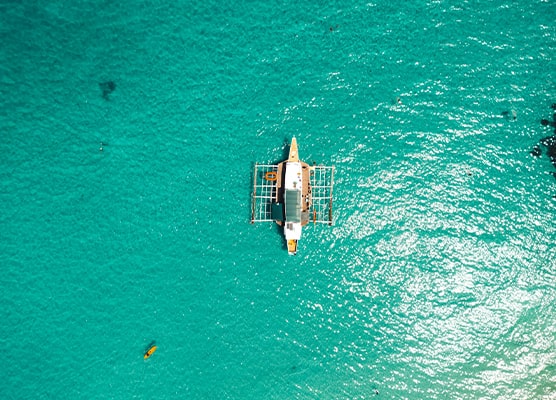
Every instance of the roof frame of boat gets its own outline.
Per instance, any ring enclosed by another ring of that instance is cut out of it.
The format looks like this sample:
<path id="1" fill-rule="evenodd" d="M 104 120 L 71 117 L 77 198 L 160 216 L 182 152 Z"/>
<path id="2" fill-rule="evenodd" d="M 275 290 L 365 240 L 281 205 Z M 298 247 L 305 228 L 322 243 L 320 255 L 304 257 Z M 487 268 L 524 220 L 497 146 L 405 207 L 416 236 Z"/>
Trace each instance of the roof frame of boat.
<path id="1" fill-rule="evenodd" d="M 276 178 L 278 171 L 278 164 L 260 164 L 256 163 L 254 167 L 253 177 L 252 210 L 251 223 L 260 222 L 272 222 L 276 220 L 272 217 L 272 204 L 277 200 L 277 182 Z M 315 223 L 333 225 L 332 205 L 333 203 L 333 194 L 334 166 L 314 165 L 310 167 L 310 179 L 312 203 L 309 210 L 309 221 Z"/>

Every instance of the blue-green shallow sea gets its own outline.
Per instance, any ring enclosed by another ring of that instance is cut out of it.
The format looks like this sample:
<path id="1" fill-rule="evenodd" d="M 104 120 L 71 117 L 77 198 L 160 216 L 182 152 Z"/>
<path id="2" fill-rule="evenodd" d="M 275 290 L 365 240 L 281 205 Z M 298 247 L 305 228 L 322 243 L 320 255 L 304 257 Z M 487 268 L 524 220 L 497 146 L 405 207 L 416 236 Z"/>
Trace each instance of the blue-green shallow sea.
<path id="1" fill-rule="evenodd" d="M 551 104 L 556 102 L 556 7 L 553 1 L 475 1 L 283 2 L 37 1 L 3 1 L 0 5 L 0 201 L 1 399 L 556 399 L 556 181 L 550 173 L 556 171 L 545 154 L 537 159 L 529 154 L 534 145 L 554 132 L 539 121 L 552 116 Z M 302 159 L 335 165 L 334 226 L 305 228 L 297 257 L 288 257 L 280 231 L 273 225 L 249 225 L 253 162 L 279 162 L 295 135 Z M 143 351 L 154 340 L 159 350 L 146 362 Z M 103 98 L 100 83 L 114 81 L 116 89 Z"/>

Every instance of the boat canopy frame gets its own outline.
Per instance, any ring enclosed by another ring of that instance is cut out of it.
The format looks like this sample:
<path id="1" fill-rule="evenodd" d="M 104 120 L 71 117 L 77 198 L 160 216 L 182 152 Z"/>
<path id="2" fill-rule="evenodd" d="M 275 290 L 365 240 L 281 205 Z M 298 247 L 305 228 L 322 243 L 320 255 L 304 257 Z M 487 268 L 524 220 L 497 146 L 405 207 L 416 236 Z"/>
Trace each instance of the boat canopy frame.
<path id="1" fill-rule="evenodd" d="M 278 191 L 277 182 L 278 164 L 263 164 L 255 163 L 254 167 L 253 176 L 252 206 L 251 223 L 260 222 L 273 222 L 277 220 L 273 215 L 273 204 L 276 204 L 278 200 Z M 309 167 L 310 175 L 311 204 L 309 208 L 309 222 L 324 224 L 333 225 L 332 205 L 333 201 L 333 197 L 334 166 L 313 165 Z"/>
<path id="2" fill-rule="evenodd" d="M 310 178 L 312 205 L 311 203 L 309 219 L 314 223 L 324 223 L 329 225 L 333 225 L 332 205 L 333 199 L 334 166 L 312 166 L 310 172 Z"/>
<path id="3" fill-rule="evenodd" d="M 252 210 L 251 223 L 258 222 L 272 222 L 274 221 L 272 209 L 272 204 L 277 202 L 278 191 L 277 186 L 277 180 L 273 178 L 277 177 L 278 168 L 278 164 L 258 164 L 256 163 L 254 167 L 254 176 L 252 198 Z M 271 179 L 267 179 L 270 175 Z"/>

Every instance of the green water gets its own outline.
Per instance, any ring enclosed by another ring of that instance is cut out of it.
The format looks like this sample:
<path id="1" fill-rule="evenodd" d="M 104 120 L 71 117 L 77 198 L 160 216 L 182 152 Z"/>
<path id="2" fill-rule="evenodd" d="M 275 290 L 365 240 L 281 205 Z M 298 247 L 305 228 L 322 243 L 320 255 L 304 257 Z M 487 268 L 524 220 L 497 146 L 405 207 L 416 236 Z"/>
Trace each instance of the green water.
<path id="1" fill-rule="evenodd" d="M 0 4 L 0 131 L 0 205 L 1 317 L 0 340 L 3 350 L 1 399 L 351 399 L 556 399 L 555 216 L 556 170 L 545 154 L 536 159 L 528 153 L 539 140 L 554 133 L 539 120 L 551 117 L 556 96 L 556 9 L 552 2 L 340 2 L 124 2 L 7 1 Z M 295 135 L 302 160 L 335 165 L 334 226 L 305 228 L 297 257 L 288 256 L 280 230 L 271 224 L 249 224 L 253 163 L 280 161 Z M 159 350 L 146 362 L 142 354 L 153 340 Z M 100 85 L 111 80 L 116 88 L 103 97 Z"/>

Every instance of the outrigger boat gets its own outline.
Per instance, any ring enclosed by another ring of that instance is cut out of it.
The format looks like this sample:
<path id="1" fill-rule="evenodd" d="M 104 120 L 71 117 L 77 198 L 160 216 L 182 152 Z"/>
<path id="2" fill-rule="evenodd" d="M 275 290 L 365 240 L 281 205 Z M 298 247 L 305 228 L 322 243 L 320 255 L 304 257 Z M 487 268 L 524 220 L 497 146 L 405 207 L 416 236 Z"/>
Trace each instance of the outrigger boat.
<path id="1" fill-rule="evenodd" d="M 299 159 L 297 142 L 293 137 L 287 160 L 277 164 L 255 164 L 251 223 L 274 221 L 283 228 L 289 254 L 294 256 L 297 252 L 298 242 L 301 238 L 302 228 L 308 224 L 311 220 L 315 223 L 326 223 L 332 226 L 332 193 L 334 166 L 310 166 Z"/>

